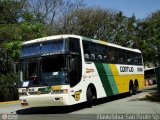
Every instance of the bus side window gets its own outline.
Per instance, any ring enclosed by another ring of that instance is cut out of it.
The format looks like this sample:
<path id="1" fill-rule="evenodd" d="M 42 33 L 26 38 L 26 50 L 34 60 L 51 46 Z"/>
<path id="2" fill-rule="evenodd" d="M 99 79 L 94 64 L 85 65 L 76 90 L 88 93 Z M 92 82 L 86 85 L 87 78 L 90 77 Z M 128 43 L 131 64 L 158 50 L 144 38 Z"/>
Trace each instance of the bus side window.
<path id="1" fill-rule="evenodd" d="M 98 59 L 101 60 L 102 60 L 102 55 L 98 55 Z"/>
<path id="2" fill-rule="evenodd" d="M 127 59 L 127 64 L 131 64 L 132 59 L 131 61 L 131 59 Z"/>
<path id="3" fill-rule="evenodd" d="M 138 65 L 138 58 L 136 56 L 134 59 L 134 65 Z"/>
<path id="4" fill-rule="evenodd" d="M 119 50 L 118 48 L 114 48 L 114 62 L 117 63 L 119 62 L 119 53 L 120 55 Z"/>
<path id="5" fill-rule="evenodd" d="M 95 60 L 95 54 L 91 54 L 91 59 L 94 60 Z"/>
<path id="6" fill-rule="evenodd" d="M 142 58 L 140 53 L 138 56 L 138 65 L 142 65 Z"/>
<path id="7" fill-rule="evenodd" d="M 69 38 L 69 51 L 75 52 L 81 54 L 80 46 L 79 39 L 75 38 Z"/>
<path id="8" fill-rule="evenodd" d="M 123 57 L 119 58 L 118 62 L 121 63 L 123 63 L 123 58 L 121 58 Z"/>
<path id="9" fill-rule="evenodd" d="M 114 48 L 110 48 L 109 51 L 109 60 L 111 63 L 115 62 L 115 53 Z"/>
<path id="10" fill-rule="evenodd" d="M 118 61 L 116 61 L 120 64 L 122 64 L 124 61 L 123 54 L 124 54 L 122 50 L 121 49 L 117 49 L 119 50 L 118 59 Z"/>
<path id="11" fill-rule="evenodd" d="M 110 61 L 114 61 L 115 59 L 113 55 L 110 59 Z"/>
<path id="12" fill-rule="evenodd" d="M 107 60 L 107 56 L 106 55 L 104 56 L 103 57 L 105 61 Z"/>
<path id="13" fill-rule="evenodd" d="M 126 64 L 127 64 L 127 52 L 126 51 L 122 51 L 123 53 L 123 63 Z"/>
<path id="14" fill-rule="evenodd" d="M 88 54 L 90 54 L 89 45 L 88 43 L 83 41 L 83 45 L 84 55 L 85 60 L 88 59 L 90 59 L 90 55 Z"/>
<path id="15" fill-rule="evenodd" d="M 88 46 L 90 47 L 90 51 L 91 59 L 93 60 L 97 59 L 97 45 L 94 43 L 92 43 Z"/>
<path id="16" fill-rule="evenodd" d="M 69 62 L 69 72 L 70 86 L 72 87 L 76 85 L 80 82 L 82 73 L 82 61 L 81 54 L 80 43 L 79 39 L 73 38 L 69 38 L 69 51 L 72 51 L 77 53 L 79 54 L 73 55 L 67 59 L 70 59 L 68 60 Z M 86 49 L 88 48 L 86 47 L 85 47 Z"/>
<path id="17" fill-rule="evenodd" d="M 98 44 L 97 47 L 97 56 L 98 60 L 101 60 L 105 61 L 107 57 L 104 58 L 105 55 L 106 57 L 105 53 L 106 54 L 107 49 L 105 45 L 102 45 Z"/>
<path id="18" fill-rule="evenodd" d="M 84 54 L 84 58 L 87 59 L 89 59 L 89 54 L 85 53 L 87 54 Z"/>

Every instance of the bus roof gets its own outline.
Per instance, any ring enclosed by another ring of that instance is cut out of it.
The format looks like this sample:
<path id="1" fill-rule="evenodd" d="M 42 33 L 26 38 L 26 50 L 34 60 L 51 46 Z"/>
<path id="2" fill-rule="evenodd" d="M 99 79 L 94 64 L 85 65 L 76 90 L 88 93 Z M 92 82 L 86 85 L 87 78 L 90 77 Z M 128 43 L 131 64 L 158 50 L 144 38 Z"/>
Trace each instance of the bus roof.
<path id="1" fill-rule="evenodd" d="M 29 44 L 42 42 L 49 41 L 56 39 L 68 38 L 69 37 L 79 38 L 82 36 L 74 35 L 56 35 L 52 36 L 49 36 L 35 39 L 24 42 L 23 43 L 22 45 L 26 45 Z"/>
<path id="2" fill-rule="evenodd" d="M 106 41 L 99 40 L 87 38 L 86 37 L 82 37 L 84 40 L 89 41 L 96 43 L 97 43 L 109 46 L 122 49 L 135 52 L 140 53 L 142 52 L 138 49 L 135 49 L 121 46 L 116 44 L 106 42 Z"/>
<path id="3" fill-rule="evenodd" d="M 82 38 L 83 40 L 92 42 L 100 44 L 109 46 L 122 49 L 135 52 L 140 53 L 141 53 L 141 51 L 137 49 L 135 49 L 124 47 L 116 44 L 105 42 L 107 41 L 98 40 L 85 37 L 77 35 L 67 34 L 63 35 L 57 35 L 51 36 L 40 38 L 35 39 L 24 42 L 23 43 L 22 45 L 32 44 L 37 43 L 48 41 L 54 40 L 54 39 L 69 38 L 67 37 L 80 38 L 78 39 Z"/>

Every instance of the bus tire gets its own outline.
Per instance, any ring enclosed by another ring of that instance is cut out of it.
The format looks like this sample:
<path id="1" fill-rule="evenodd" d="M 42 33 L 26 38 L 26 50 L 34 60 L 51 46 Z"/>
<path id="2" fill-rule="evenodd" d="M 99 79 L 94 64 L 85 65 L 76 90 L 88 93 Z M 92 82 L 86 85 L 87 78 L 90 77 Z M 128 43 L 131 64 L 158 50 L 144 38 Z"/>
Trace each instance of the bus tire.
<path id="1" fill-rule="evenodd" d="M 129 95 L 132 96 L 133 94 L 133 87 L 130 87 L 129 90 Z"/>
<path id="2" fill-rule="evenodd" d="M 91 88 L 92 87 L 88 87 L 87 92 L 87 97 L 86 95 L 87 99 L 87 107 L 92 107 L 92 106 L 93 98 L 92 100 L 93 96 L 93 94 Z"/>
<path id="3" fill-rule="evenodd" d="M 133 94 L 136 95 L 138 92 L 138 87 L 135 83 L 134 88 Z"/>
<path id="4" fill-rule="evenodd" d="M 138 92 L 138 82 L 136 80 L 134 84 L 134 89 L 133 93 L 135 96 Z"/>
<path id="5" fill-rule="evenodd" d="M 129 96 L 132 96 L 134 92 L 134 86 L 132 81 L 130 81 L 129 88 Z"/>

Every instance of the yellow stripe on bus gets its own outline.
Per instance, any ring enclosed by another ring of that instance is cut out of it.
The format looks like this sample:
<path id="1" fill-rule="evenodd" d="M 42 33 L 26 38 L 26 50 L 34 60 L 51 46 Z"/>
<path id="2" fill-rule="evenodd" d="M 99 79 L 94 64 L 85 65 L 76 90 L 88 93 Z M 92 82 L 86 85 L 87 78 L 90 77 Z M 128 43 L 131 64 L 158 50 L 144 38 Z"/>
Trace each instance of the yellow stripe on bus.
<path id="1" fill-rule="evenodd" d="M 103 41 L 98 41 L 100 44 L 107 45 L 107 42 Z"/>

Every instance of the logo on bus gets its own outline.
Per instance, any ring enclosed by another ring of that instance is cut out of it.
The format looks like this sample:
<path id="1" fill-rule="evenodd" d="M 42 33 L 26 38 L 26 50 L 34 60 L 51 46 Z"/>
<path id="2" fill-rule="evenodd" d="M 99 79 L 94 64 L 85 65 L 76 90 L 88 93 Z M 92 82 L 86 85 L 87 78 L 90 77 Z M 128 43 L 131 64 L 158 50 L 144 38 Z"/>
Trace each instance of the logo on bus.
<path id="1" fill-rule="evenodd" d="M 134 68 L 132 67 L 124 66 L 120 66 L 120 72 L 134 72 Z"/>
<path id="2" fill-rule="evenodd" d="M 73 94 L 75 95 L 72 95 L 76 101 L 79 101 L 80 99 L 80 95 L 82 91 L 83 90 L 78 90 L 80 91 L 77 91 Z"/>

